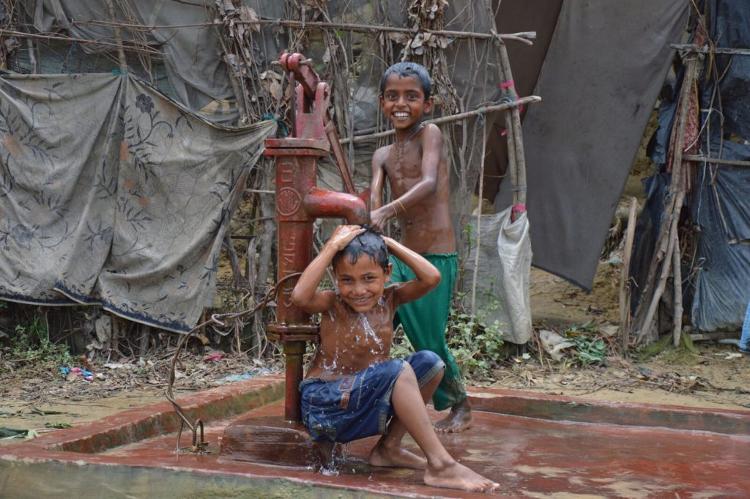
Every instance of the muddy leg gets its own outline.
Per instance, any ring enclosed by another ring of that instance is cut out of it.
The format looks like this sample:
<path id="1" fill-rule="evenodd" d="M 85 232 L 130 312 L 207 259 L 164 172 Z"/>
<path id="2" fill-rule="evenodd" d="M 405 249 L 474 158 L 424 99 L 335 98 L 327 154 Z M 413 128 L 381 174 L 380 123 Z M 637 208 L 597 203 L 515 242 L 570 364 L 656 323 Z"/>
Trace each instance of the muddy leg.
<path id="1" fill-rule="evenodd" d="M 427 462 L 424 477 L 424 481 L 427 485 L 471 491 L 488 491 L 496 489 L 499 485 L 467 468 L 454 460 L 443 446 L 433 428 L 423 400 L 417 396 L 420 392 L 416 377 L 412 368 L 407 363 L 402 371 L 394 386 L 391 402 L 398 420 L 417 443 L 425 455 Z"/>
<path id="2" fill-rule="evenodd" d="M 382 436 L 371 452 L 369 460 L 370 464 L 376 466 L 384 466 L 405 467 L 419 469 L 425 469 L 426 465 L 426 460 L 403 448 L 401 442 L 406 432 L 406 428 L 400 421 L 397 415 L 394 415 L 388 427 L 387 433 Z M 424 403 L 431 399 L 437 387 L 442 379 L 443 371 L 441 371 L 419 389 Z"/>
<path id="3" fill-rule="evenodd" d="M 467 397 L 465 399 L 452 407 L 449 414 L 443 419 L 434 424 L 436 431 L 443 433 L 447 433 L 460 432 L 470 428 L 472 420 L 471 408 Z"/>

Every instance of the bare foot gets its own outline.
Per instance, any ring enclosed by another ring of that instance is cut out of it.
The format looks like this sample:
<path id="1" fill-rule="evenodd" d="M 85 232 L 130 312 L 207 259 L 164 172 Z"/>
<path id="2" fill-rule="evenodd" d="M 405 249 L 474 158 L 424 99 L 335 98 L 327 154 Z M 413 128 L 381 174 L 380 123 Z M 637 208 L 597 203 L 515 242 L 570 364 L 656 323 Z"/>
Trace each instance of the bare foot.
<path id="1" fill-rule="evenodd" d="M 382 467 L 402 467 L 416 469 L 425 469 L 427 464 L 425 459 L 411 452 L 400 446 L 394 447 L 385 446 L 379 441 L 371 452 L 369 459 L 369 464 Z"/>
<path id="2" fill-rule="evenodd" d="M 428 466 L 424 474 L 424 483 L 431 486 L 445 488 L 457 489 L 475 492 L 489 492 L 499 489 L 499 484 L 488 479 L 482 476 L 463 465 L 457 462 L 453 461 L 454 462 L 440 469 Z"/>
<path id="3" fill-rule="evenodd" d="M 471 427 L 472 420 L 471 409 L 467 398 L 458 404 L 452 407 L 450 413 L 443 419 L 434 424 L 436 432 L 443 433 L 451 433 L 463 431 Z"/>

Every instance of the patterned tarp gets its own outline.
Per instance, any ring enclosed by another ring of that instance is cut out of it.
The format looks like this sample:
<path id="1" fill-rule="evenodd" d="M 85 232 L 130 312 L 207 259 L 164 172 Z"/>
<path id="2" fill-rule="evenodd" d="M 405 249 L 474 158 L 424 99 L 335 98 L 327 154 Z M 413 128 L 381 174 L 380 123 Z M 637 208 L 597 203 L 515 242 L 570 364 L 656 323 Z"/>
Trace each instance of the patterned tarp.
<path id="1" fill-rule="evenodd" d="M 133 77 L 104 74 L 16 76 L 0 79 L 0 299 L 37 304 L 100 304 L 107 310 L 127 318 L 177 332 L 188 332 L 197 322 L 204 307 L 211 304 L 222 238 L 246 177 L 262 150 L 263 139 L 275 130 L 274 122 L 263 122 L 240 129 L 222 128 L 195 116 Z"/>

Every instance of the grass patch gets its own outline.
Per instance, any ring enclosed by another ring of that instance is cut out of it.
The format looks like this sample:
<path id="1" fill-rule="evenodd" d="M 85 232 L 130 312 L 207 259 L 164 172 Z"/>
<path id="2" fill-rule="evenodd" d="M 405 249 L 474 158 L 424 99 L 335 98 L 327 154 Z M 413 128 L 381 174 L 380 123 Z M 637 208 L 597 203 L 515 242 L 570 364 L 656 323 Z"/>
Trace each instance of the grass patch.
<path id="1" fill-rule="evenodd" d="M 675 364 L 692 365 L 697 363 L 700 358 L 698 351 L 689 335 L 685 334 L 681 335 L 680 345 L 676 348 L 672 346 L 673 340 L 672 335 L 668 334 L 663 336 L 657 341 L 638 349 L 635 354 L 637 361 L 641 362 L 645 362 L 659 355 L 662 360 L 669 364 Z"/>

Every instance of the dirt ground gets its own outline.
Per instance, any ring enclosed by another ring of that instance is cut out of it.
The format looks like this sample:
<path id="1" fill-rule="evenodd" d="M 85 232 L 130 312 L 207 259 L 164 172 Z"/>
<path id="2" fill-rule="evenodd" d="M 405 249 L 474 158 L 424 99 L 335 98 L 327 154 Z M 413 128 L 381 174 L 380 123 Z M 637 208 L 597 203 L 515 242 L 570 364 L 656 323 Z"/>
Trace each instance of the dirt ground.
<path id="1" fill-rule="evenodd" d="M 172 353 L 171 352 L 134 361 L 129 359 L 106 362 L 88 362 L 86 368 L 93 376 L 89 382 L 79 373 L 70 373 L 65 377 L 60 371 L 60 366 L 53 362 L 15 367 L 11 361 L 0 359 L 0 429 L 32 430 L 37 434 L 53 431 L 79 423 L 96 420 L 127 409 L 166 401 L 164 394 L 167 384 Z M 244 356 L 230 355 L 219 352 L 183 353 L 177 366 L 174 390 L 176 396 L 278 371 L 278 367 L 262 365 Z M 11 438 L 0 438 L 0 445 L 12 442 Z"/>
<path id="2" fill-rule="evenodd" d="M 583 368 L 574 366 L 568 359 L 553 363 L 548 357 L 541 363 L 534 356 L 527 360 L 517 356 L 503 368 L 496 371 L 496 386 L 611 401 L 669 404 L 697 407 L 707 407 L 733 409 L 750 409 L 750 357 L 737 353 L 736 347 L 709 342 L 695 342 L 696 353 L 670 347 L 649 359 L 640 361 L 637 353 L 627 360 L 619 356 L 608 356 L 604 366 Z M 618 312 L 618 292 L 620 265 L 615 253 L 611 263 L 600 262 L 592 291 L 588 293 L 553 275 L 537 269 L 532 270 L 530 293 L 535 326 L 561 332 L 568 328 L 588 324 L 592 328 L 617 334 Z"/>

